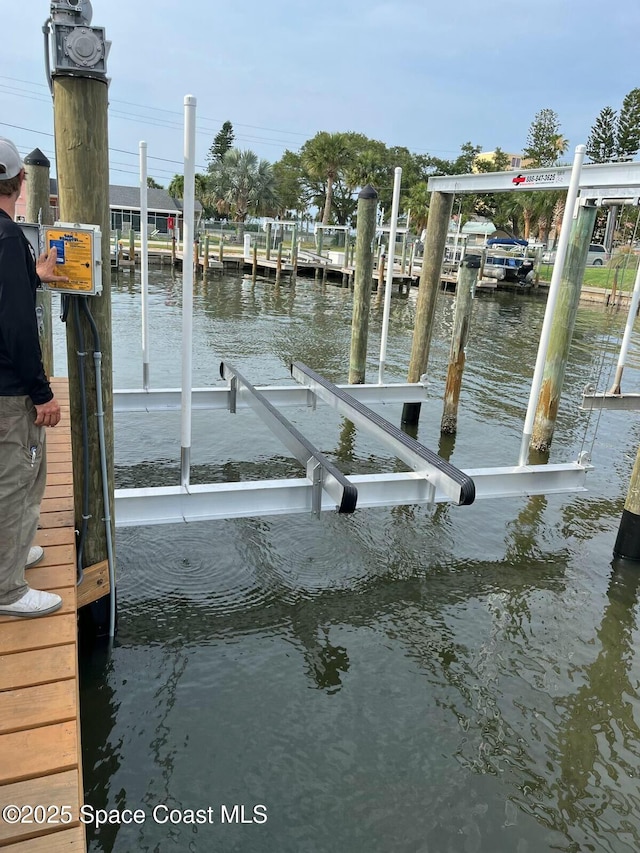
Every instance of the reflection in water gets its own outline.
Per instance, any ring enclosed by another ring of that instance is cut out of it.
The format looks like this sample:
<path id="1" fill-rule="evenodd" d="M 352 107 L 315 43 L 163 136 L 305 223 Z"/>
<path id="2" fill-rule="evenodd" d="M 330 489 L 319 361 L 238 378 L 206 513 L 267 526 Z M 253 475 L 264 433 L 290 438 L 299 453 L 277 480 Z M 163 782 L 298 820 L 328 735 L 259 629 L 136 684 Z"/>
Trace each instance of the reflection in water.
<path id="1" fill-rule="evenodd" d="M 150 807 L 160 800 L 183 809 L 215 803 L 267 802 L 270 819 L 265 827 L 110 826 L 90 837 L 91 851 L 258 851 L 268 853 L 499 851 L 636 851 L 640 842 L 639 744 L 638 577 L 632 567 L 607 567 L 629 470 L 623 455 L 635 452 L 639 430 L 605 413 L 587 494 L 476 502 L 472 507 L 412 506 L 356 512 L 354 516 L 282 517 L 118 531 L 120 634 L 110 660 L 84 659 L 82 691 L 86 799 L 94 807 Z M 299 278 L 294 284 L 211 276 L 196 289 L 194 385 L 217 383 L 216 364 L 226 357 L 255 382 L 291 382 L 287 364 L 297 358 L 339 383 L 347 377 L 352 294 L 347 290 Z M 516 462 L 544 304 L 520 295 L 478 299 L 455 440 L 439 433 L 452 312 L 450 298 L 440 298 L 429 370 L 430 392 L 414 436 L 462 469 Z M 208 413 L 194 419 L 194 483 L 301 476 L 300 466 L 264 433 L 251 414 Z M 179 419 L 161 415 L 118 421 L 117 472 L 118 486 L 175 484 L 179 471 Z M 320 405 L 284 413 L 344 470 L 371 473 L 404 468 L 365 434 Z M 577 458 L 585 423 L 574 410 L 607 318 L 582 310 L 567 372 L 569 392 L 561 410 L 551 460 Z M 163 272 L 151 286 L 152 382 L 168 387 L 179 380 L 180 281 Z M 121 275 L 114 293 L 116 388 L 139 383 L 137 312 L 137 277 Z M 396 382 L 405 380 L 416 293 L 392 302 L 387 372 Z M 368 371 L 375 375 L 381 310 L 371 315 Z M 400 409 L 383 412 L 397 423 Z"/>
<path id="2" fill-rule="evenodd" d="M 557 742 L 561 771 L 561 782 L 557 785 L 558 808 L 568 828 L 579 829 L 583 836 L 582 849 L 617 850 L 614 837 L 602 839 L 600 835 L 600 819 L 606 815 L 611 830 L 629 851 L 640 848 L 640 829 L 635 821 L 640 803 L 640 787 L 637 782 L 640 759 L 640 729 L 633 710 L 638 701 L 637 679 L 629 677 L 634 655 L 634 634 L 637 629 L 637 610 L 640 575 L 637 564 L 619 560 L 614 562 L 607 596 L 608 602 L 597 633 L 600 650 L 595 660 L 575 672 L 572 677 L 579 685 L 575 693 L 557 700 L 557 706 L 562 709 L 562 722 L 558 731 Z"/>

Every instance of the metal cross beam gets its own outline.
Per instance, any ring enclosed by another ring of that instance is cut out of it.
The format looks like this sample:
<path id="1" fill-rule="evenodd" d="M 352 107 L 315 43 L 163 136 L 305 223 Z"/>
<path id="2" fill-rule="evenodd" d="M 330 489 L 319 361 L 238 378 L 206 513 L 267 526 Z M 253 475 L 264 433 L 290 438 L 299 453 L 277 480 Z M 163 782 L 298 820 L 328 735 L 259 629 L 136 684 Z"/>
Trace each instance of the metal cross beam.
<path id="1" fill-rule="evenodd" d="M 357 400 L 345 391 L 339 388 L 300 362 L 295 362 L 291 367 L 291 372 L 294 379 L 313 391 L 321 399 L 330 405 L 356 425 L 374 435 L 398 458 L 447 495 L 451 501 L 459 505 L 468 505 L 474 502 L 475 495 L 475 485 L 470 477 L 415 440 Z"/>
<path id="2" fill-rule="evenodd" d="M 640 410 L 640 394 L 615 394 L 607 392 L 601 393 L 583 393 L 582 398 L 582 402 L 580 408 L 588 411 L 594 409 L 596 410 L 605 409 L 617 411 L 635 411 Z"/>
<path id="3" fill-rule="evenodd" d="M 239 395 L 251 407 L 301 464 L 305 467 L 308 479 L 313 483 L 312 500 L 312 509 L 317 514 L 321 512 L 322 490 L 326 491 L 333 499 L 340 513 L 350 513 L 355 510 L 357 501 L 357 490 L 355 486 L 281 414 L 275 408 L 264 396 L 235 369 L 227 363 L 220 363 L 220 376 L 230 382 L 229 409 L 232 413 L 236 413 L 236 401 Z"/>
<path id="4" fill-rule="evenodd" d="M 234 518 L 301 513 L 307 513 L 312 509 L 314 487 L 309 480 L 300 478 L 200 485 L 123 489 L 115 491 L 115 520 L 117 528 L 172 523 L 220 520 Z M 585 491 L 586 474 L 591 466 L 574 463 L 477 469 L 462 472 L 476 484 L 476 495 L 478 499 L 527 497 L 540 494 L 561 494 Z M 435 489 L 418 472 L 350 476 L 349 480 L 358 491 L 358 509 L 404 505 L 420 505 L 449 502 L 451 498 L 439 488 Z M 321 510 L 335 510 L 335 501 L 325 493 L 322 497 Z"/>
<path id="5" fill-rule="evenodd" d="M 122 389 L 113 391 L 114 413 L 180 411 L 182 401 L 180 389 Z M 402 404 L 409 402 L 424 402 L 426 398 L 426 386 L 422 383 L 389 383 L 385 384 L 341 385 L 336 386 L 347 391 L 362 403 Z M 255 386 L 257 390 L 275 407 L 291 406 L 315 406 L 315 395 L 307 389 L 298 385 L 294 386 Z M 191 402 L 193 410 L 229 410 L 229 401 L 230 391 L 228 387 L 192 388 Z M 239 407 L 249 406 L 241 397 L 235 404 Z"/>
<path id="6" fill-rule="evenodd" d="M 460 175 L 430 177 L 428 181 L 428 190 L 446 193 L 464 194 L 514 191 L 547 190 L 551 189 L 558 190 L 568 189 L 572 170 L 571 166 L 558 167 L 502 172 L 495 172 Z M 579 186 L 581 196 L 589 195 L 589 190 L 607 190 L 616 198 L 626 189 L 640 186 L 640 162 L 623 163 L 591 164 L 582 167 Z"/>

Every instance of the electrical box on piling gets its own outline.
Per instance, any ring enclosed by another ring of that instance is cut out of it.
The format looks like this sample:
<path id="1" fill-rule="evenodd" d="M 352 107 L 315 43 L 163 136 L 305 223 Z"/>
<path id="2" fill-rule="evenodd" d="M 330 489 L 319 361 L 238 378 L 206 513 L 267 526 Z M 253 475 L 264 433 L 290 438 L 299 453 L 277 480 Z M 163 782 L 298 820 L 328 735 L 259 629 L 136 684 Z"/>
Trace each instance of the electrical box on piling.
<path id="1" fill-rule="evenodd" d="M 106 40 L 104 28 L 90 26 L 92 18 L 92 9 L 90 0 L 52 0 L 50 33 L 51 41 L 51 73 L 56 74 L 68 74 L 73 75 L 81 72 L 83 76 L 103 77 L 106 73 L 106 63 L 111 43 Z"/>
<path id="2" fill-rule="evenodd" d="M 102 291 L 102 237 L 100 228 L 94 225 L 57 222 L 53 226 L 44 229 L 44 244 L 46 253 L 55 247 L 57 254 L 57 273 L 70 279 L 59 283 L 54 281 L 42 285 L 53 291 L 78 295 L 99 295 Z"/>

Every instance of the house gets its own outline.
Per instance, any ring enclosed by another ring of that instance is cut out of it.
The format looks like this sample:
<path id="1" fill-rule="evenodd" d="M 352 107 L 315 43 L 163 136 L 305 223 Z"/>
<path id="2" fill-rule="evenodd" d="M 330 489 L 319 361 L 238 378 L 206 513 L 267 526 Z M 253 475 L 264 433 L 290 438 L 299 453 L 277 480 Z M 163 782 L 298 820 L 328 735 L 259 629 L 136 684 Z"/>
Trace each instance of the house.
<path id="1" fill-rule="evenodd" d="M 509 165 L 507 166 L 507 170 L 520 170 L 528 167 L 529 160 L 520 153 L 514 153 L 502 152 L 509 159 Z M 475 166 L 475 162 L 480 161 L 493 161 L 496 153 L 494 149 L 493 151 L 483 152 L 476 156 L 474 163 L 473 171 L 479 171 Z"/>
<path id="2" fill-rule="evenodd" d="M 109 204 L 111 215 L 111 229 L 127 232 L 131 229 L 140 233 L 140 189 L 136 186 L 109 185 Z M 149 233 L 169 234 L 171 219 L 175 224 L 182 233 L 183 207 L 182 200 L 172 198 L 166 190 L 149 188 L 147 192 Z M 57 179 L 50 179 L 50 202 L 55 220 L 59 219 Z M 25 186 L 24 184 L 16 208 L 16 215 L 24 217 L 26 211 Z M 197 223 L 202 215 L 202 204 L 196 199 L 194 208 Z"/>

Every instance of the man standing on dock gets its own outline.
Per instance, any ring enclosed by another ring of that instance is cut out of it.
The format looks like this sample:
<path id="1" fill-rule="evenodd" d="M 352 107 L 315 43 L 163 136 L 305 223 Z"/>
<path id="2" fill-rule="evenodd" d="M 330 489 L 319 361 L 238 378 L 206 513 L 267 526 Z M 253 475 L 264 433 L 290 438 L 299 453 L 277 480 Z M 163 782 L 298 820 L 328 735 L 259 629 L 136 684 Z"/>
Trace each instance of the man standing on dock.
<path id="1" fill-rule="evenodd" d="M 29 588 L 25 578 L 25 567 L 39 561 L 44 554 L 39 546 L 30 548 L 37 529 L 46 476 L 45 426 L 57 426 L 61 416 L 60 407 L 52 392 L 42 364 L 35 309 L 36 290 L 40 282 L 59 278 L 55 275 L 56 251 L 36 259 L 32 247 L 14 220 L 17 202 L 25 176 L 24 166 L 16 148 L 8 139 L 0 138 L 0 616 L 36 617 L 52 613 L 60 608 L 62 601 L 59 595 Z"/>

